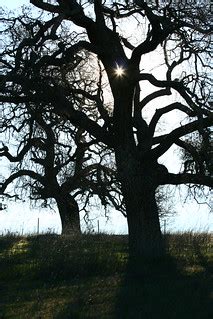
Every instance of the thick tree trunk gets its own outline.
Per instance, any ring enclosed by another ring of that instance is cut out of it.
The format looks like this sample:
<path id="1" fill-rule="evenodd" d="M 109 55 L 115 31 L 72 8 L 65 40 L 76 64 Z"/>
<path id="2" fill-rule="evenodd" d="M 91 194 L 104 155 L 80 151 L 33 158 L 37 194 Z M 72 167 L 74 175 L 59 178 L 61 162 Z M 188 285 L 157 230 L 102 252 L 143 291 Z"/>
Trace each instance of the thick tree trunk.
<path id="1" fill-rule="evenodd" d="M 126 200 L 127 210 L 127 216 L 129 232 L 129 243 L 130 255 L 137 257 L 140 257 L 148 259 L 155 259 L 164 256 L 164 250 L 161 232 L 160 227 L 159 219 L 155 197 L 155 191 L 144 184 L 136 185 L 137 182 L 135 181 L 133 189 L 134 195 L 129 192 L 128 197 Z M 138 187 L 144 188 L 138 192 Z"/>
<path id="2" fill-rule="evenodd" d="M 157 206 L 155 196 L 155 192 L 157 185 L 157 176 L 156 167 L 150 161 L 150 164 L 143 168 L 140 162 L 129 156 L 128 160 L 122 160 L 126 157 L 120 153 L 117 161 L 118 162 L 118 171 L 120 175 L 124 198 L 125 200 L 129 234 L 129 243 L 130 255 L 133 257 L 139 257 L 147 259 L 155 259 L 164 256 L 165 252 L 161 232 Z"/>
<path id="3" fill-rule="evenodd" d="M 79 208 L 77 203 L 75 199 L 70 195 L 65 195 L 67 196 L 59 196 L 56 201 L 57 201 L 57 204 L 61 220 L 62 226 L 62 234 L 65 235 L 79 235 L 81 234 L 80 223 L 80 219 Z"/>
<path id="4" fill-rule="evenodd" d="M 113 73 L 110 73 L 110 68 L 106 66 L 108 62 L 104 63 L 107 71 L 114 99 L 113 125 L 115 142 L 115 154 L 118 173 L 122 187 L 122 191 L 126 205 L 126 209 L 129 232 L 129 247 L 131 256 L 152 259 L 158 258 L 164 255 L 164 250 L 160 227 L 158 212 L 155 196 L 155 191 L 158 185 L 158 163 L 153 159 L 147 159 L 148 153 L 151 147 L 148 127 L 141 114 L 141 110 L 137 101 L 134 101 L 137 75 L 139 71 L 138 65 L 140 61 L 130 64 L 124 54 L 122 59 L 125 70 L 125 76 L 117 78 Z M 134 130 L 137 129 L 137 142 L 135 139 Z"/>

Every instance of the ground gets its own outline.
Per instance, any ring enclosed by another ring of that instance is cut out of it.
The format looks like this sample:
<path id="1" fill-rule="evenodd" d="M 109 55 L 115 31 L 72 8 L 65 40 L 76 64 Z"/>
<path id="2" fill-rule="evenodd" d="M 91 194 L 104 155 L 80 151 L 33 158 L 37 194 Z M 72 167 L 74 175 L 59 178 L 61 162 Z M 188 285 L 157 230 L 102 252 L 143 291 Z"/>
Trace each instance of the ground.
<path id="1" fill-rule="evenodd" d="M 208 234 L 187 234 L 166 235 L 165 239 L 168 254 L 167 259 L 152 263 L 137 260 L 129 262 L 128 257 L 128 240 L 126 236 L 104 235 L 85 235 L 81 237 L 75 237 L 51 235 L 45 235 L 30 237 L 18 237 L 12 236 L 0 237 L 0 318 L 12 318 L 16 319 L 33 318 L 59 318 L 86 318 L 115 318 L 150 319 L 155 318 L 182 319 L 186 318 L 201 319 L 213 318 L 211 303 L 213 297 L 212 286 L 212 268 L 213 254 L 211 244 L 212 237 Z"/>

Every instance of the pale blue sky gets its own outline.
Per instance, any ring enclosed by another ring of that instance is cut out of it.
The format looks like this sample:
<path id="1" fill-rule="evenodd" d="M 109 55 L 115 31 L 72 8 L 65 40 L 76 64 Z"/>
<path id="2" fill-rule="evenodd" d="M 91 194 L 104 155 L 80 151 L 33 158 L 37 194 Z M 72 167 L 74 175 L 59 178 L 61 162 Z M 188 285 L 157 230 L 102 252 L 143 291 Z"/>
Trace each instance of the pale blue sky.
<path id="1" fill-rule="evenodd" d="M 7 211 L 0 211 L 0 234 L 7 231 L 14 232 L 37 232 L 38 217 L 39 219 L 39 225 L 40 231 L 46 231 L 50 230 L 60 232 L 61 228 L 59 216 L 57 212 L 50 212 L 47 210 L 34 210 L 27 204 L 9 203 Z M 188 202 L 187 204 L 183 204 L 178 200 L 179 204 L 175 204 L 175 208 L 178 213 L 175 217 L 171 219 L 167 226 L 167 230 L 174 231 L 183 231 L 187 230 L 202 231 L 213 231 L 213 214 L 209 212 L 209 208 L 205 205 L 198 205 L 193 202 Z M 110 220 L 107 223 L 105 217 L 98 217 L 100 224 L 100 230 L 114 233 L 127 233 L 127 227 L 125 218 L 117 212 L 112 212 Z M 29 4 L 30 0 L 0 0 L 0 6 L 6 6 L 13 9 L 25 4 Z M 94 227 L 97 231 L 97 219 L 94 222 Z M 169 159 L 171 166 L 174 166 L 173 159 Z"/>
<path id="2" fill-rule="evenodd" d="M 9 8 L 18 8 L 16 7 L 23 5 L 23 4 L 27 4 L 31 1 L 29 0 L 0 0 L 0 5 L 3 6 L 7 6 Z"/>

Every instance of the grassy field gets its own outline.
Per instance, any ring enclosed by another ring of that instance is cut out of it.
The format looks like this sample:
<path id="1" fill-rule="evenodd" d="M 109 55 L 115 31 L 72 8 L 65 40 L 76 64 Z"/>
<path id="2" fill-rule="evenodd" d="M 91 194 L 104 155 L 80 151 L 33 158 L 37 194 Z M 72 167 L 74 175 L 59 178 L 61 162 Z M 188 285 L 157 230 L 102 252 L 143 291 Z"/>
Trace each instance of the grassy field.
<path id="1" fill-rule="evenodd" d="M 213 256 L 211 244 L 211 235 L 188 233 L 184 234 L 168 235 L 165 238 L 168 254 L 166 259 L 154 264 L 150 264 L 141 260 L 136 267 L 128 262 L 128 241 L 126 236 L 104 235 L 85 235 L 80 238 L 65 237 L 54 235 L 43 235 L 32 237 L 16 237 L 12 236 L 0 237 L 0 318 L 38 318 L 44 319 L 49 318 L 77 318 L 115 318 L 150 319 L 155 318 L 182 319 L 186 318 L 201 319 L 213 318 L 212 266 Z"/>

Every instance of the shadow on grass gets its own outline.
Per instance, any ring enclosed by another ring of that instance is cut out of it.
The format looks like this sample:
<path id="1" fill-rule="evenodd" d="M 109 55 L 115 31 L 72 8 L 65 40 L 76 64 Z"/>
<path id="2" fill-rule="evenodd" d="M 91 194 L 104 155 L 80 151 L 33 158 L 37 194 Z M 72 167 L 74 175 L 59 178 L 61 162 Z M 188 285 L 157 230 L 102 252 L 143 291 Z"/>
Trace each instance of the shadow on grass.
<path id="1" fill-rule="evenodd" d="M 196 255 L 198 259 L 199 264 L 203 267 L 207 275 L 210 275 L 212 278 L 213 270 L 213 263 L 210 262 L 207 257 L 208 255 L 209 254 L 204 254 L 202 250 L 200 245 L 199 244 L 196 240 L 193 240 L 192 243 L 193 248 L 194 252 Z"/>
<path id="2" fill-rule="evenodd" d="M 43 236 L 36 238 L 24 238 L 16 240 L 9 239 L 9 242 L 0 243 L 1 252 L 0 257 L 0 318 L 23 319 L 27 318 L 79 319 L 114 319 L 118 318 L 165 319 L 208 319 L 213 318 L 213 314 L 210 306 L 211 280 L 212 267 L 211 263 L 210 242 L 202 244 L 200 238 L 188 237 L 170 239 L 168 250 L 173 257 L 154 263 L 149 263 L 135 260 L 130 263 L 128 259 L 128 243 L 127 238 L 113 236 L 103 237 L 87 236 L 77 240 L 73 239 L 53 236 Z"/>
<path id="3" fill-rule="evenodd" d="M 210 280 L 208 263 L 203 256 L 200 255 L 199 264 L 203 267 L 203 271 L 192 270 L 188 272 L 183 269 L 179 270 L 176 265 L 176 261 L 170 257 L 166 258 L 165 260 L 154 263 L 144 263 L 138 260 L 133 263 L 129 262 L 123 283 L 120 289 L 117 302 L 115 318 L 142 319 L 162 318 L 177 319 L 191 318 L 196 319 L 208 319 L 213 318 L 212 304 L 210 306 L 211 290 L 212 284 Z M 134 266 L 137 264 L 137 268 Z"/>

